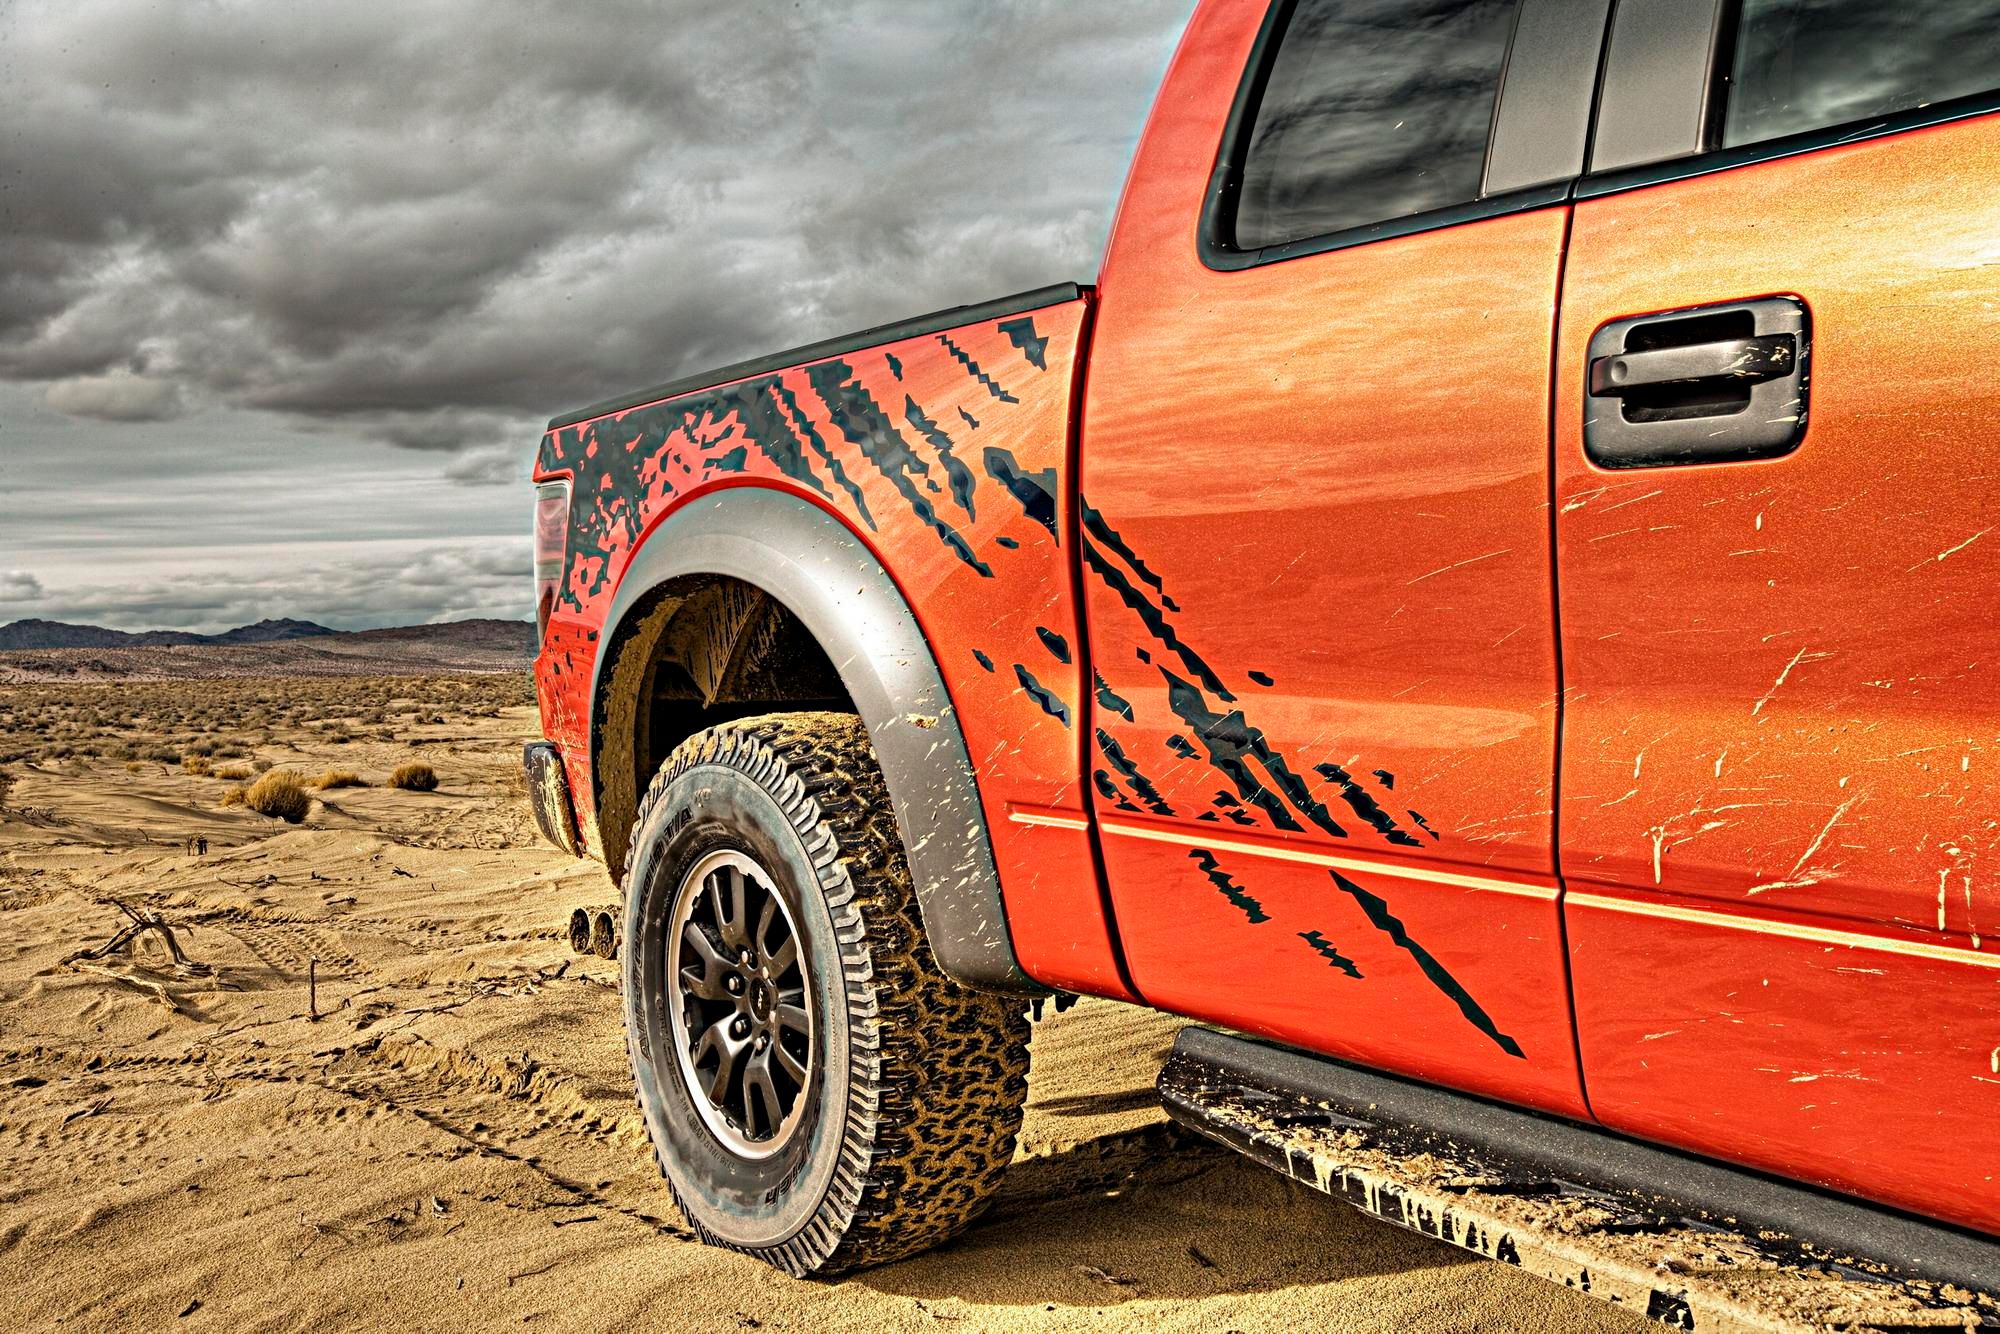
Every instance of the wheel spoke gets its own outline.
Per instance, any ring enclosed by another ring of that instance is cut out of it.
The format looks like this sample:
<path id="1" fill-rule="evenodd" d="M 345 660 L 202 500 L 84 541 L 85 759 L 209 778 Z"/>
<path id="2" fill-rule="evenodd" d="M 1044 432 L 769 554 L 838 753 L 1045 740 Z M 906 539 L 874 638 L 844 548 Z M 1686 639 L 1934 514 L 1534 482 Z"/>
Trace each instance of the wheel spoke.
<path id="1" fill-rule="evenodd" d="M 771 1048 L 767 1047 L 765 1051 L 753 1054 L 747 1061 L 743 1079 L 745 1122 L 746 1129 L 754 1133 L 774 1134 L 783 1118 L 780 1101 L 770 1068 L 769 1060 Z M 762 1109 L 762 1125 L 751 1118 L 753 1106 Z"/>
<path id="2" fill-rule="evenodd" d="M 755 930 L 753 948 L 759 957 L 765 957 L 769 954 L 767 943 L 769 930 L 778 913 L 778 903 L 774 893 L 766 893 L 764 905 Z"/>
<path id="3" fill-rule="evenodd" d="M 794 1004 L 782 1003 L 776 1007 L 775 1016 L 777 1022 L 780 1026 L 802 1034 L 808 1034 L 810 1030 L 807 1012 L 803 1007 Z"/>
<path id="4" fill-rule="evenodd" d="M 768 956 L 768 973 L 774 979 L 781 976 L 795 964 L 798 954 L 797 938 L 788 935 L 783 944 Z"/>
<path id="5" fill-rule="evenodd" d="M 747 883 L 735 867 L 723 867 L 718 869 L 714 880 L 719 890 L 717 910 L 720 933 L 725 944 L 745 949 L 749 944 L 746 929 Z"/>
<path id="6" fill-rule="evenodd" d="M 725 1001 L 729 998 L 721 980 L 729 968 L 728 962 L 722 959 L 705 932 L 694 921 L 688 921 L 683 929 L 682 938 L 684 943 L 695 952 L 699 960 L 699 971 L 692 965 L 683 968 L 679 975 L 685 990 L 702 999 L 713 1001 Z"/>
<path id="7" fill-rule="evenodd" d="M 692 965 L 682 969 L 679 975 L 684 994 L 703 1000 L 714 1002 L 728 1001 L 729 996 L 723 985 L 717 980 L 713 970 L 706 968 L 698 969 Z"/>
<path id="8" fill-rule="evenodd" d="M 801 1089 L 805 1087 L 807 1073 L 805 1065 L 779 1042 L 773 1042 L 771 1050 L 774 1054 L 777 1065 Z"/>
<path id="9" fill-rule="evenodd" d="M 709 1079 L 706 1091 L 711 1103 L 719 1107 L 724 1106 L 729 1086 L 743 1047 L 729 1037 L 728 1028 L 734 1016 L 730 1015 L 717 1020 L 704 1031 L 695 1048 L 694 1058 L 697 1065 L 712 1051 L 718 1058 L 716 1071 Z"/>

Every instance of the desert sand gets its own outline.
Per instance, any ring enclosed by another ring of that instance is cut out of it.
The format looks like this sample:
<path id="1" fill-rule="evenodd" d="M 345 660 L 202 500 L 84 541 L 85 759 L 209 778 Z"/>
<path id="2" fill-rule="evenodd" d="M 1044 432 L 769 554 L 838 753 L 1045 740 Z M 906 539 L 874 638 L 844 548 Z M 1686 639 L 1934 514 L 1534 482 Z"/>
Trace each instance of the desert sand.
<path id="1" fill-rule="evenodd" d="M 1150 1090 L 1178 1021 L 1094 1000 L 1036 1026 L 1030 1105 L 1014 1168 L 992 1211 L 955 1244 L 913 1260 L 832 1281 L 802 1282 L 688 1239 L 654 1167 L 631 1097 L 615 964 L 570 952 L 563 930 L 572 908 L 614 901 L 603 869 L 541 845 L 522 800 L 517 745 L 536 728 L 521 677 L 365 683 L 228 681 L 0 687 L 0 1035 L 0 1313 L 11 1328 L 835 1329 L 1580 1330 L 1640 1328 L 1640 1321 L 1568 1291 L 1383 1224 L 1166 1125 Z M 297 826 L 219 803 L 231 779 L 191 774 L 164 756 L 204 737 L 215 768 L 345 769 L 376 785 L 322 790 Z M 379 786 L 391 769 L 414 756 L 435 766 L 441 786 L 423 794 Z M 167 924 L 187 963 L 149 928 L 122 949 L 88 958 L 134 922 L 124 909 Z"/>

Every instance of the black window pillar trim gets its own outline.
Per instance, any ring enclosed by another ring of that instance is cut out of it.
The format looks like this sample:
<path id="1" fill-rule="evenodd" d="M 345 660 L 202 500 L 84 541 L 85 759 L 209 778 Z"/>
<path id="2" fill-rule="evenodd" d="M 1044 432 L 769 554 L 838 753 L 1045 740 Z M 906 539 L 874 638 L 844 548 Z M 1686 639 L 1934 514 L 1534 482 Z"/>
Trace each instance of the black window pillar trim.
<path id="1" fill-rule="evenodd" d="M 1207 269 L 1228 272 L 1560 204 L 1569 199 L 1574 180 L 1583 173 L 1597 87 L 1597 69 L 1612 0 L 1521 0 L 1499 90 L 1480 199 L 1252 250 L 1234 247 L 1233 227 L 1250 133 L 1280 42 L 1298 0 L 1272 0 L 1254 41 L 1224 127 L 1198 223 L 1197 250 Z"/>
<path id="2" fill-rule="evenodd" d="M 2000 113 L 2000 90 L 1976 93 L 1891 114 L 1874 116 L 1729 148 L 1720 148 L 1743 0 L 1619 0 L 1606 50 L 1604 87 L 1599 99 L 1589 171 L 1575 185 L 1576 200 L 1592 199 Z M 1649 58 L 1677 70 L 1680 86 L 1661 101 L 1644 82 L 1621 76 L 1621 57 L 1626 71 Z M 1655 140 L 1653 149 L 1639 153 L 1623 128 L 1652 118 L 1672 127 L 1670 134 Z"/>
<path id="3" fill-rule="evenodd" d="M 1698 154 L 1707 147 L 1720 114 L 1725 82 L 1721 75 L 1735 26 L 1736 0 L 1618 0 L 1605 59 L 1604 91 L 1598 109 L 1590 166 L 1593 172 L 1611 171 Z"/>

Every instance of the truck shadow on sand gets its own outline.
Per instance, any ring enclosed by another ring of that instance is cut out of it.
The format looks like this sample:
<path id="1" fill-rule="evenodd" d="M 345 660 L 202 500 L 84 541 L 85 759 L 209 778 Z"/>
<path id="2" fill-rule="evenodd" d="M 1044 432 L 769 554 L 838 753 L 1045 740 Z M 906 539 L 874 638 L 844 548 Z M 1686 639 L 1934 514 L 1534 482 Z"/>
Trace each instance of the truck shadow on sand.
<path id="1" fill-rule="evenodd" d="M 992 1207 L 972 1229 L 947 1247 L 851 1279 L 881 1292 L 937 1303 L 962 1302 L 973 1307 L 1105 1307 L 1136 1301 L 1182 1300 L 1277 1291 L 1477 1263 L 1474 1257 L 1378 1222 L 1171 1124 L 1156 1124 L 1014 1163 Z M 1098 1101 L 1118 1102 L 1128 1095 L 1111 1093 Z"/>

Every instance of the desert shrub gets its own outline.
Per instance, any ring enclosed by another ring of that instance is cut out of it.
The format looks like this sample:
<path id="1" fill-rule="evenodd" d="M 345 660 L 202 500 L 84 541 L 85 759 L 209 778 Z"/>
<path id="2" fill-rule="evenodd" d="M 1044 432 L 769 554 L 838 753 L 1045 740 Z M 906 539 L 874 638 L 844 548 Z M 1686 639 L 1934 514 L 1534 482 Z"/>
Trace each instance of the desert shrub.
<path id="1" fill-rule="evenodd" d="M 129 761 L 124 765 L 126 772 L 136 774 L 144 771 L 146 767 L 143 763 L 135 760 Z"/>
<path id="2" fill-rule="evenodd" d="M 216 749 L 215 743 L 205 740 L 191 743 L 185 749 L 187 754 L 204 758 L 213 756 Z"/>
<path id="3" fill-rule="evenodd" d="M 221 779 L 236 781 L 245 780 L 251 777 L 251 771 L 247 766 L 239 764 L 232 764 L 212 770 L 213 776 Z"/>
<path id="4" fill-rule="evenodd" d="M 186 773 L 195 776 L 208 776 L 211 771 L 211 763 L 207 756 L 196 751 L 192 751 L 183 757 L 180 765 Z"/>
<path id="5" fill-rule="evenodd" d="M 272 770 L 256 780 L 244 793 L 244 805 L 258 813 L 279 818 L 291 823 L 297 823 L 303 819 L 310 805 L 311 798 L 301 777 L 290 770 Z"/>
<path id="6" fill-rule="evenodd" d="M 182 754 L 177 748 L 170 746 L 153 746 L 141 752 L 141 758 L 163 764 L 179 764 L 182 759 Z"/>
<path id="7" fill-rule="evenodd" d="M 437 774 L 429 764 L 419 761 L 411 761 L 398 766 L 389 778 L 390 786 L 401 790 L 427 792 L 434 790 L 438 784 Z"/>
<path id="8" fill-rule="evenodd" d="M 261 773 L 268 771 L 273 768 L 273 761 L 264 757 L 256 757 L 252 762 L 252 767 L 256 772 Z"/>
<path id="9" fill-rule="evenodd" d="M 229 742 L 216 747 L 213 753 L 213 758 L 224 759 L 242 758 L 247 755 L 246 749 L 240 744 L 233 742 Z"/>
<path id="10" fill-rule="evenodd" d="M 365 787 L 371 785 L 358 774 L 351 771 L 328 769 L 312 780 L 311 786 L 324 790 L 329 789 Z"/>
<path id="11" fill-rule="evenodd" d="M 236 784 L 225 790 L 220 799 L 219 804 L 225 808 L 239 807 L 246 804 L 247 788 L 241 784 Z"/>

